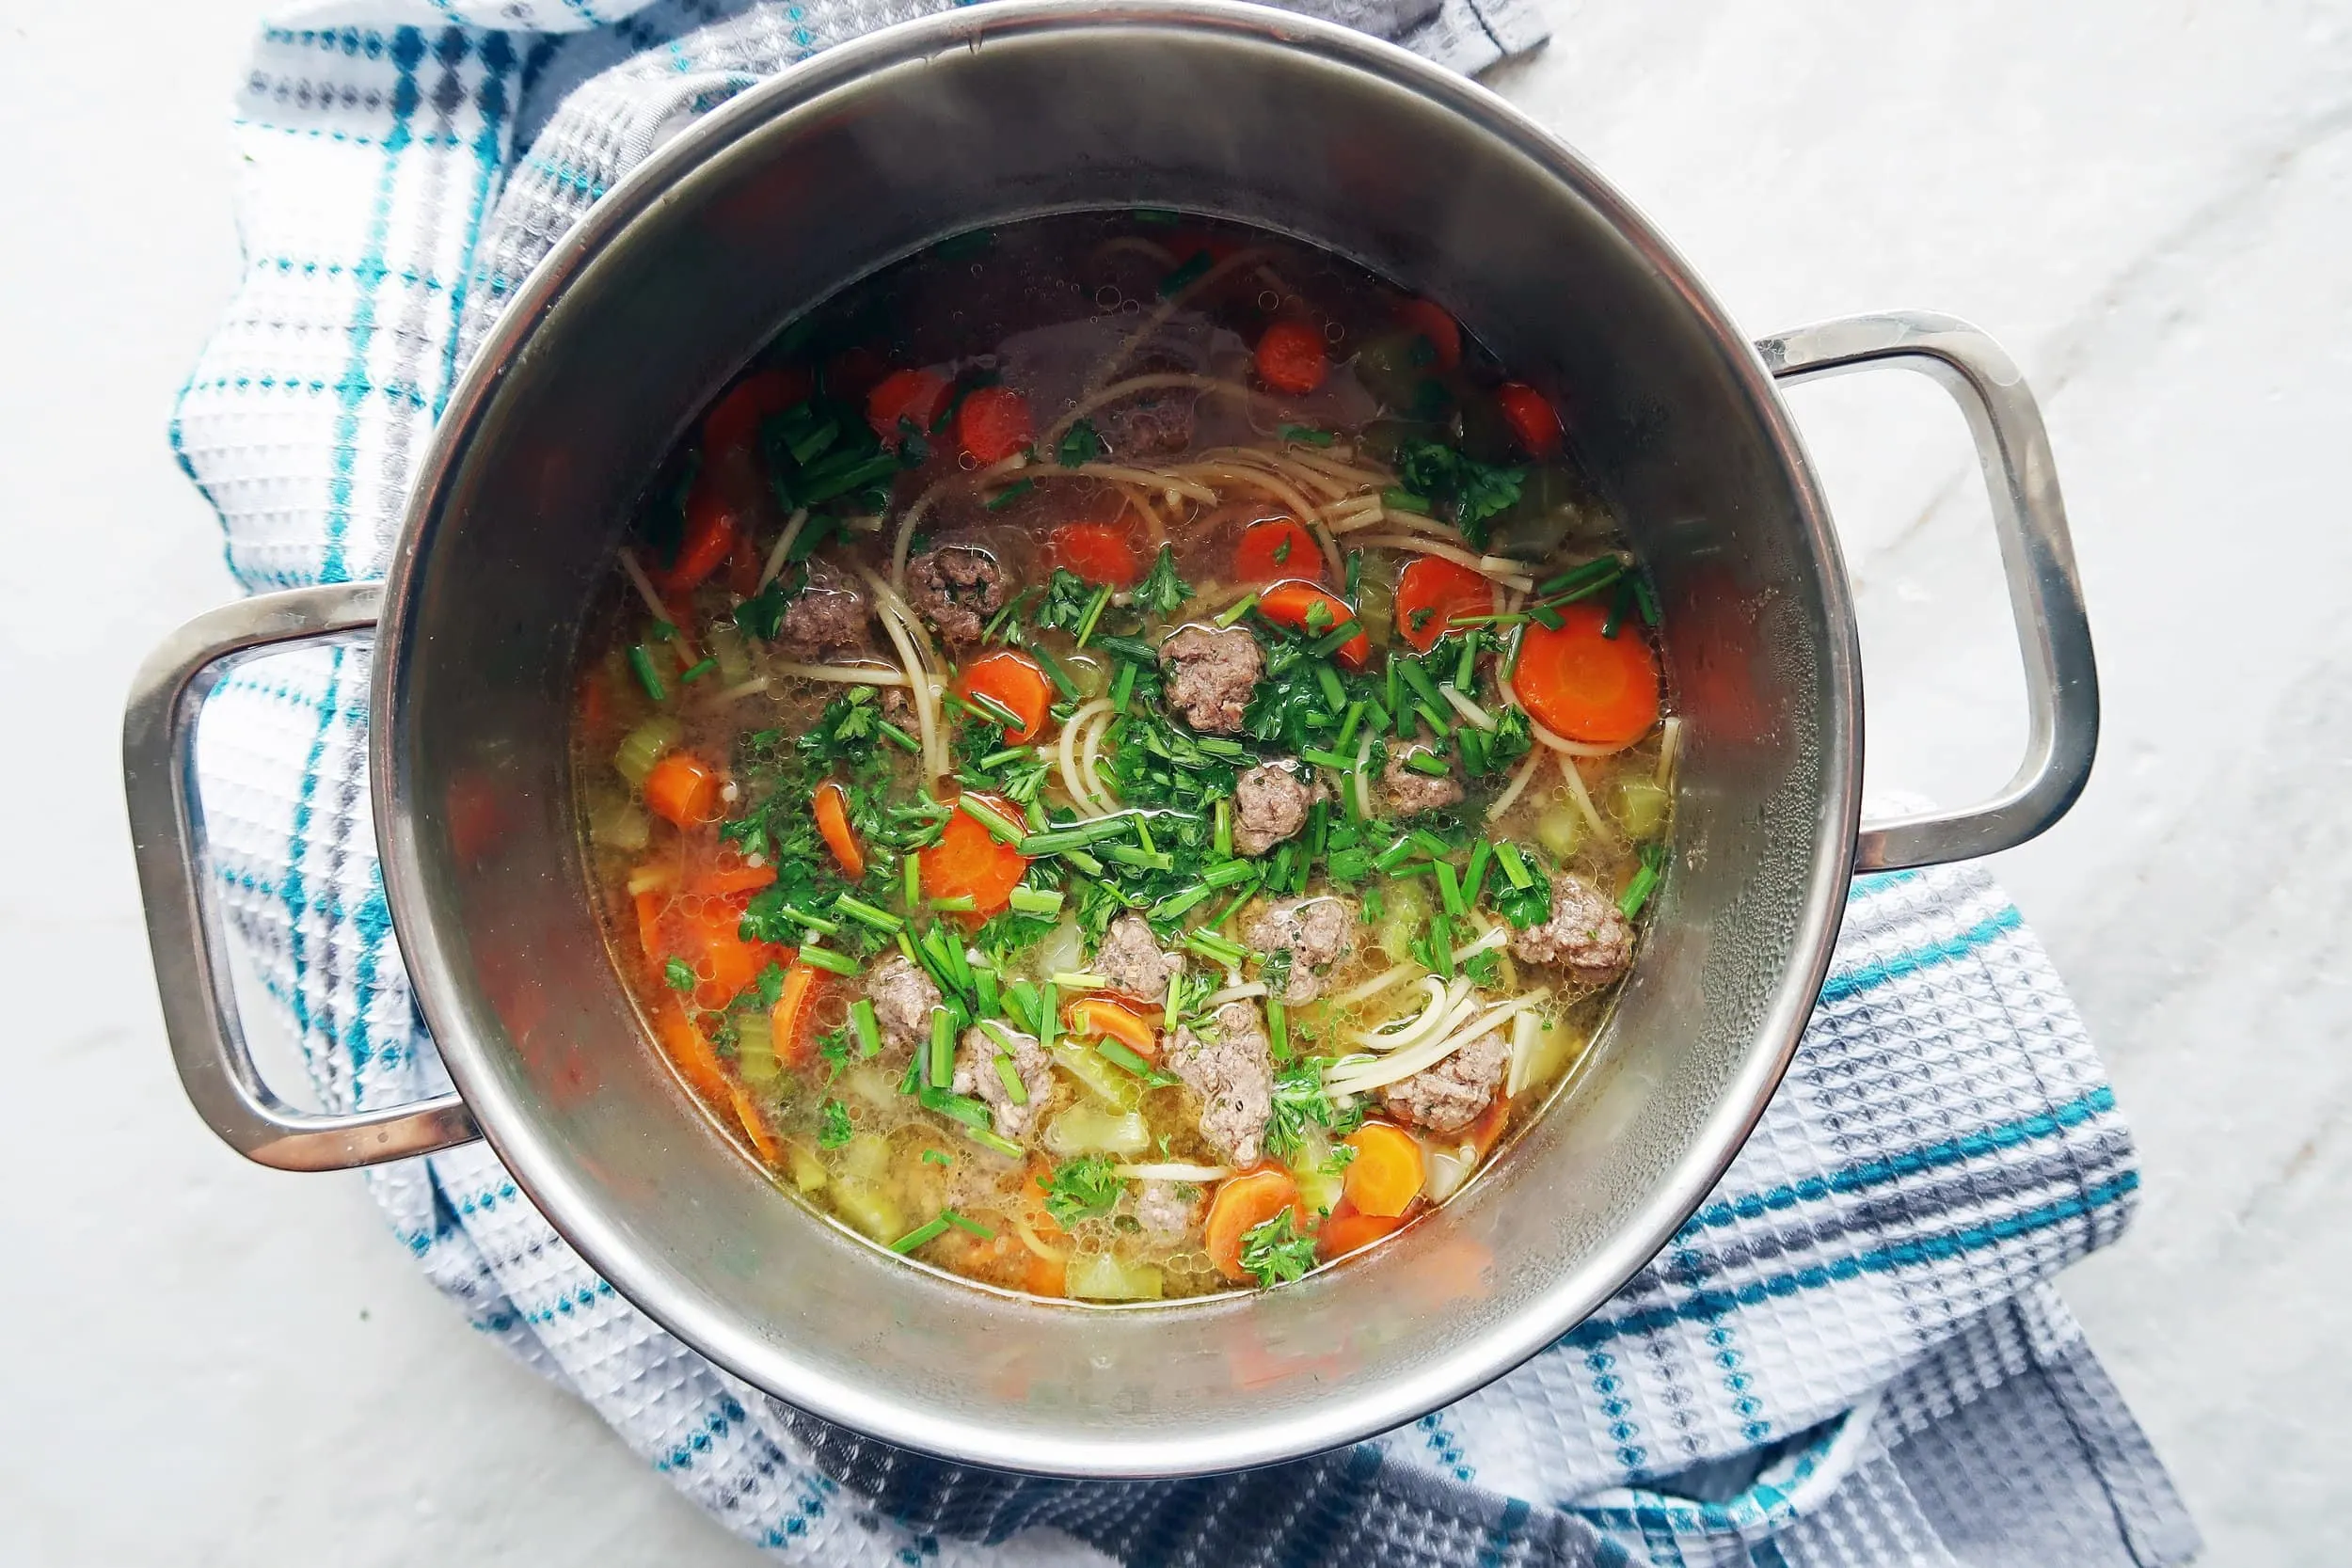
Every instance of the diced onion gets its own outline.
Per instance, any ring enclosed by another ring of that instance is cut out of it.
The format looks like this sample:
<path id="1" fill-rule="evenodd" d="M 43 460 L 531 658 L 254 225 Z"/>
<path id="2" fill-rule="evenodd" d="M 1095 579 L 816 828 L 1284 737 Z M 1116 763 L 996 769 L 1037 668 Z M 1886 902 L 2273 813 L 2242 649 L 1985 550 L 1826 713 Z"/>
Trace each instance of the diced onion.
<path id="1" fill-rule="evenodd" d="M 1423 1195 L 1431 1204 L 1443 1203 L 1463 1186 L 1475 1169 L 1477 1155 L 1475 1144 L 1465 1144 L 1452 1147 L 1424 1145 L 1424 1175 Z"/>
<path id="2" fill-rule="evenodd" d="M 1160 1300 L 1165 1291 L 1161 1271 L 1150 1265 L 1125 1263 L 1106 1253 L 1078 1255 L 1069 1262 L 1066 1276 L 1066 1291 L 1072 1298 L 1101 1301 Z"/>

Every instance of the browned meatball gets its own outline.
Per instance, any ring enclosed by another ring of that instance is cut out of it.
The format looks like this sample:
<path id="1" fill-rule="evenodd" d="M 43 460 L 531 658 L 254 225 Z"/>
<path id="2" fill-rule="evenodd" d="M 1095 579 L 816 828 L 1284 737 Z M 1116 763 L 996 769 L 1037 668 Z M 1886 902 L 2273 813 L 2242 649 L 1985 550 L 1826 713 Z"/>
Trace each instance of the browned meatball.
<path id="1" fill-rule="evenodd" d="M 975 1025 L 962 1035 L 956 1056 L 952 1086 L 955 1093 L 977 1097 L 991 1107 L 997 1134 L 1019 1141 L 1028 1132 L 1053 1086 L 1051 1057 L 1035 1037 L 1012 1029 Z M 996 1064 L 1001 1059 L 1009 1062 L 1022 1091 L 1016 1095 Z"/>
<path id="2" fill-rule="evenodd" d="M 1157 1240 L 1168 1241 L 1179 1239 L 1191 1229 L 1198 1202 L 1196 1190 L 1168 1181 L 1148 1180 L 1139 1184 L 1136 1198 L 1136 1217 L 1146 1232 Z"/>
<path id="3" fill-rule="evenodd" d="M 1191 444 L 1196 422 L 1197 392 L 1178 388 L 1147 392 L 1098 416 L 1098 426 L 1108 456 L 1125 462 L 1180 452 Z"/>
<path id="4" fill-rule="evenodd" d="M 1515 957 L 1527 963 L 1563 966 L 1570 981 L 1588 986 L 1605 985 L 1624 973 L 1632 959 L 1633 930 L 1613 901 L 1580 877 L 1561 872 L 1552 878 L 1551 913 L 1546 922 L 1515 933 L 1510 945 Z"/>
<path id="5" fill-rule="evenodd" d="M 884 1047 L 884 1056 L 902 1062 L 917 1044 L 930 1039 L 931 1012 L 941 1004 L 941 994 L 931 979 L 914 963 L 900 954 L 894 954 L 876 964 L 865 978 L 866 994 L 873 1003 Z"/>
<path id="6" fill-rule="evenodd" d="M 946 642 L 962 644 L 978 641 L 988 619 L 1003 607 L 1009 595 L 1006 573 L 994 556 L 984 550 L 966 546 L 950 546 L 926 552 L 908 562 L 908 600 Z"/>
<path id="7" fill-rule="evenodd" d="M 1257 1008 L 1247 1001 L 1224 1004 L 1197 1035 L 1191 1027 L 1180 1027 L 1167 1055 L 1170 1068 L 1203 1101 L 1199 1124 L 1203 1136 L 1229 1165 L 1247 1166 L 1258 1161 L 1271 1110 L 1272 1069 L 1269 1040 Z"/>
<path id="8" fill-rule="evenodd" d="M 1166 696 L 1168 706 L 1201 733 L 1232 734 L 1241 731 L 1245 710 L 1263 670 L 1263 655 L 1252 634 L 1240 627 L 1221 629 L 1188 625 L 1161 644 L 1160 660 L 1167 676 Z"/>
<path id="9" fill-rule="evenodd" d="M 1408 816 L 1458 803 L 1464 797 L 1464 784 L 1451 772 L 1433 776 L 1406 766 L 1406 757 L 1429 748 L 1417 746 L 1392 753 L 1382 774 L 1382 783 L 1391 812 L 1399 816 Z"/>
<path id="10" fill-rule="evenodd" d="M 1298 833 L 1307 823 L 1312 792 L 1289 763 L 1264 763 L 1243 773 L 1235 785 L 1232 839 L 1235 851 L 1246 856 L 1261 856 L 1279 843 Z"/>
<path id="11" fill-rule="evenodd" d="M 1323 986 L 1319 971 L 1327 970 L 1351 952 L 1355 909 L 1343 900 L 1329 896 L 1279 901 L 1270 906 L 1248 927 L 1244 939 L 1250 947 L 1269 958 L 1286 954 L 1287 977 L 1274 994 L 1288 1005 L 1302 1006 L 1316 999 Z"/>
<path id="12" fill-rule="evenodd" d="M 1131 912 L 1119 916 L 1109 927 L 1089 968 L 1108 979 L 1116 990 L 1139 999 L 1155 1003 L 1165 998 L 1173 976 L 1183 970 L 1182 958 L 1162 951 L 1144 919 Z"/>
<path id="13" fill-rule="evenodd" d="M 1436 1132 L 1450 1133 L 1467 1127 L 1488 1108 L 1504 1078 L 1510 1052 L 1502 1033 L 1490 1032 L 1473 1039 L 1431 1068 L 1387 1086 L 1381 1093 L 1387 1108 L 1398 1117 Z"/>
<path id="14" fill-rule="evenodd" d="M 826 574 L 813 575 L 807 586 L 787 603 L 779 626 L 776 646 L 789 658 L 816 662 L 839 652 L 862 646 L 866 641 L 867 610 L 863 598 Z"/>

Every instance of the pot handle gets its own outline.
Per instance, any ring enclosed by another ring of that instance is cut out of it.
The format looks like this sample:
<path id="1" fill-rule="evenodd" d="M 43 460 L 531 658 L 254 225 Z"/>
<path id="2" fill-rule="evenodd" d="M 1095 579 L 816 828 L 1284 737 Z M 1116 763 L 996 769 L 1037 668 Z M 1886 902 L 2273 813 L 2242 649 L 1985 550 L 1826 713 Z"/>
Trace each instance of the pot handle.
<path id="1" fill-rule="evenodd" d="M 257 1070 L 229 986 L 226 935 L 206 859 L 203 814 L 193 768 L 197 720 L 206 697 L 230 668 L 262 651 L 295 643 L 353 638 L 373 630 L 383 599 L 380 582 L 299 588 L 256 596 L 197 617 L 168 637 L 141 665 L 126 705 L 123 741 L 125 791 L 153 962 L 168 1037 L 184 1089 L 206 1125 L 239 1153 L 263 1165 L 305 1171 L 347 1169 L 457 1146 L 480 1136 L 469 1113 L 454 1092 L 407 1106 L 328 1116 L 294 1110 L 271 1092 Z"/>
<path id="2" fill-rule="evenodd" d="M 1895 311 L 1831 320 L 1762 340 L 1756 345 L 1775 380 L 1795 384 L 1891 362 L 1931 375 L 1950 392 L 1967 419 L 1990 496 L 2017 629 L 2028 700 L 2028 744 L 2015 774 L 1994 798 L 1962 811 L 1911 816 L 1861 826 L 1855 860 L 1857 870 L 1902 869 L 1985 855 L 2030 841 L 2066 815 L 2087 784 L 2096 750 L 2100 701 L 2090 635 L 2051 451 L 2037 404 L 2014 363 L 1992 339 L 1961 319 L 1926 311 Z"/>

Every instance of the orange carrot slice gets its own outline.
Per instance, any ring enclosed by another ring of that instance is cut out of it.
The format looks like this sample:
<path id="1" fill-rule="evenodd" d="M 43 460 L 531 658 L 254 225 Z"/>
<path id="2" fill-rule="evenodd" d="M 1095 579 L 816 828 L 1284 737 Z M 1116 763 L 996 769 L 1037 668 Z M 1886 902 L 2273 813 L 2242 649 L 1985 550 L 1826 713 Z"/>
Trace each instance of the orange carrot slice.
<path id="1" fill-rule="evenodd" d="M 1025 400 L 1007 387 L 995 386 L 977 388 L 964 396 L 956 415 L 956 431 L 960 449 L 980 464 L 993 464 L 1010 456 L 1028 445 L 1034 437 L 1033 420 Z"/>
<path id="2" fill-rule="evenodd" d="M 1005 737 L 1009 744 L 1026 744 L 1040 734 L 1048 719 L 1053 689 L 1043 670 L 1031 657 L 1009 648 L 983 654 L 965 664 L 958 680 L 958 690 L 967 698 L 985 696 L 1022 721 L 1019 727 L 1005 725 Z"/>
<path id="3" fill-rule="evenodd" d="M 1328 372 L 1328 361 L 1323 335 L 1309 324 L 1295 321 L 1279 321 L 1268 326 L 1259 341 L 1254 356 L 1259 378 L 1270 388 L 1297 396 L 1311 392 L 1323 384 Z"/>
<path id="4" fill-rule="evenodd" d="M 1525 627 L 1513 682 L 1522 706 L 1537 721 L 1563 737 L 1590 745 L 1626 745 L 1642 736 L 1657 722 L 1660 709 L 1660 674 L 1656 657 L 1636 625 L 1621 625 L 1614 639 L 1602 635 L 1611 612 L 1604 605 L 1586 600 L 1560 608 L 1561 626 L 1556 631 L 1534 624 Z"/>
<path id="5" fill-rule="evenodd" d="M 975 918 L 992 915 L 1005 908 L 1030 863 L 1018 850 L 993 837 L 978 819 L 960 809 L 948 818 L 937 842 L 918 852 L 920 886 L 932 897 L 973 899 Z M 1001 797 L 974 792 L 969 796 L 1009 820 L 1019 824 L 1025 817 L 1021 808 Z"/>
<path id="6" fill-rule="evenodd" d="M 1313 582 L 1286 581 L 1266 589 L 1258 599 L 1257 610 L 1268 621 L 1305 632 L 1311 637 L 1322 637 L 1358 619 L 1352 607 Z M 1335 660 L 1352 673 L 1362 670 L 1370 657 L 1370 640 L 1359 624 L 1359 631 L 1336 649 Z M 1316 606 L 1322 606 L 1323 615 L 1314 614 Z"/>
<path id="7" fill-rule="evenodd" d="M 1400 325 L 1428 343 L 1432 354 L 1429 367 L 1439 372 L 1452 371 L 1459 365 L 1462 354 L 1462 341 L 1459 327 L 1453 317 L 1440 307 L 1426 299 L 1415 298 L 1406 302 L 1396 313 Z"/>
<path id="8" fill-rule="evenodd" d="M 663 757 L 645 777 L 644 791 L 647 808 L 678 827 L 691 829 L 715 819 L 720 784 L 714 771 L 691 752 L 677 750 Z"/>
<path id="9" fill-rule="evenodd" d="M 1533 457 L 1543 460 L 1557 454 L 1564 442 L 1563 425 L 1555 407 L 1539 392 L 1524 383 L 1509 382 L 1497 388 L 1494 399 L 1521 446 Z"/>
<path id="10" fill-rule="evenodd" d="M 1140 572 L 1138 558 L 1126 530 L 1114 521 L 1088 521 L 1066 524 L 1056 530 L 1049 539 L 1049 554 L 1054 565 L 1070 571 L 1091 583 L 1121 588 L 1132 585 Z"/>
<path id="11" fill-rule="evenodd" d="M 1322 581 L 1324 564 L 1313 536 L 1294 518 L 1279 516 L 1252 523 L 1243 533 L 1234 549 L 1233 579 L 1246 585 L 1259 586 L 1288 579 Z"/>
<path id="12" fill-rule="evenodd" d="M 861 845 L 848 817 L 846 790 L 837 781 L 826 780 L 816 789 L 812 812 L 818 830 L 847 877 L 854 881 L 865 874 L 866 863 Z"/>
<path id="13" fill-rule="evenodd" d="M 1401 1217 L 1421 1194 L 1424 1178 L 1424 1163 L 1419 1144 L 1401 1128 L 1391 1123 L 1375 1121 L 1366 1124 L 1343 1140 L 1357 1154 L 1345 1168 L 1342 1190 L 1361 1213 L 1377 1218 Z"/>
<path id="14" fill-rule="evenodd" d="M 1417 651 L 1425 652 L 1445 634 L 1454 617 L 1490 614 L 1493 610 L 1493 588 L 1486 577 L 1456 562 L 1433 556 L 1420 556 L 1407 562 L 1399 575 L 1395 601 L 1396 625 L 1400 635 Z"/>
<path id="15" fill-rule="evenodd" d="M 1295 1225 L 1304 1226 L 1306 1218 L 1295 1180 L 1280 1167 L 1266 1165 L 1232 1177 L 1220 1184 L 1213 1196 L 1204 1227 L 1204 1246 L 1212 1261 L 1227 1278 L 1239 1284 L 1251 1279 L 1240 1261 L 1244 1240 L 1249 1231 L 1287 1209 L 1292 1212 Z"/>
<path id="16" fill-rule="evenodd" d="M 1136 1010 L 1108 997 L 1086 997 L 1069 1004 L 1065 1015 L 1069 1029 L 1075 1036 L 1106 1036 L 1121 1042 L 1148 1060 L 1156 1060 L 1159 1053 L 1158 1034 L 1152 1024 Z"/>

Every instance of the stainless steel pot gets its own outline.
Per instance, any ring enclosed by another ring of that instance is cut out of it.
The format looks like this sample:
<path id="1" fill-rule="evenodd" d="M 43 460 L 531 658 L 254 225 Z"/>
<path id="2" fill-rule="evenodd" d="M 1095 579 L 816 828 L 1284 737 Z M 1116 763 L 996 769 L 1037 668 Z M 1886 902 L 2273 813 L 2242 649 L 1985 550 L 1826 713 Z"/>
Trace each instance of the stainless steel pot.
<path id="1" fill-rule="evenodd" d="M 1731 1160 L 1779 1081 L 1823 977 L 1852 872 L 1948 860 L 2020 844 L 2063 815 L 2088 777 L 2097 727 L 2093 659 L 2050 455 L 2036 406 L 2007 356 L 1962 322 L 1915 313 L 1855 317 L 1748 343 L 1660 236 L 1581 158 L 1487 92 L 1382 42 L 1271 9 L 1021 2 L 943 14 L 836 49 L 745 95 L 671 142 L 601 200 L 521 289 L 457 391 L 423 461 L 389 580 L 269 594 L 199 618 L 160 647 L 139 676 L 125 723 L 127 785 L 159 981 L 179 1070 L 205 1120 L 248 1158 L 291 1169 L 347 1168 L 485 1137 L 548 1218 L 630 1300 L 713 1359 L 792 1404 L 898 1444 L 998 1467 L 1105 1478 L 1209 1472 L 1304 1455 L 1406 1422 L 1502 1374 L 1592 1313 L 1670 1237 Z M 1663 597 L 1671 683 L 1688 723 L 1676 862 L 1643 958 L 1587 1070 L 1545 1118 L 1458 1199 L 1360 1260 L 1263 1296 L 1107 1310 L 1007 1298 L 901 1263 L 803 1212 L 714 1132 L 648 1046 L 592 924 L 564 737 L 579 625 L 641 483 L 692 413 L 779 325 L 842 285 L 954 230 L 1048 211 L 1142 204 L 1212 212 L 1307 237 L 1438 296 L 1534 381 L 1565 392 L 1583 458 L 1619 507 Z M 374 631 L 372 769 L 385 881 L 408 972 L 458 1093 L 428 1104 L 348 1117 L 294 1112 L 260 1083 L 230 1005 L 190 760 L 195 713 L 225 669 L 259 649 Z M 1811 467 L 1773 384 L 1885 363 L 1927 371 L 1951 388 L 1974 428 L 2008 566 L 2032 709 L 2028 755 L 1998 799 L 1957 814 L 1862 825 L 1860 671 L 1846 578 Z M 498 833 L 460 851 L 449 809 L 458 796 Z"/>

